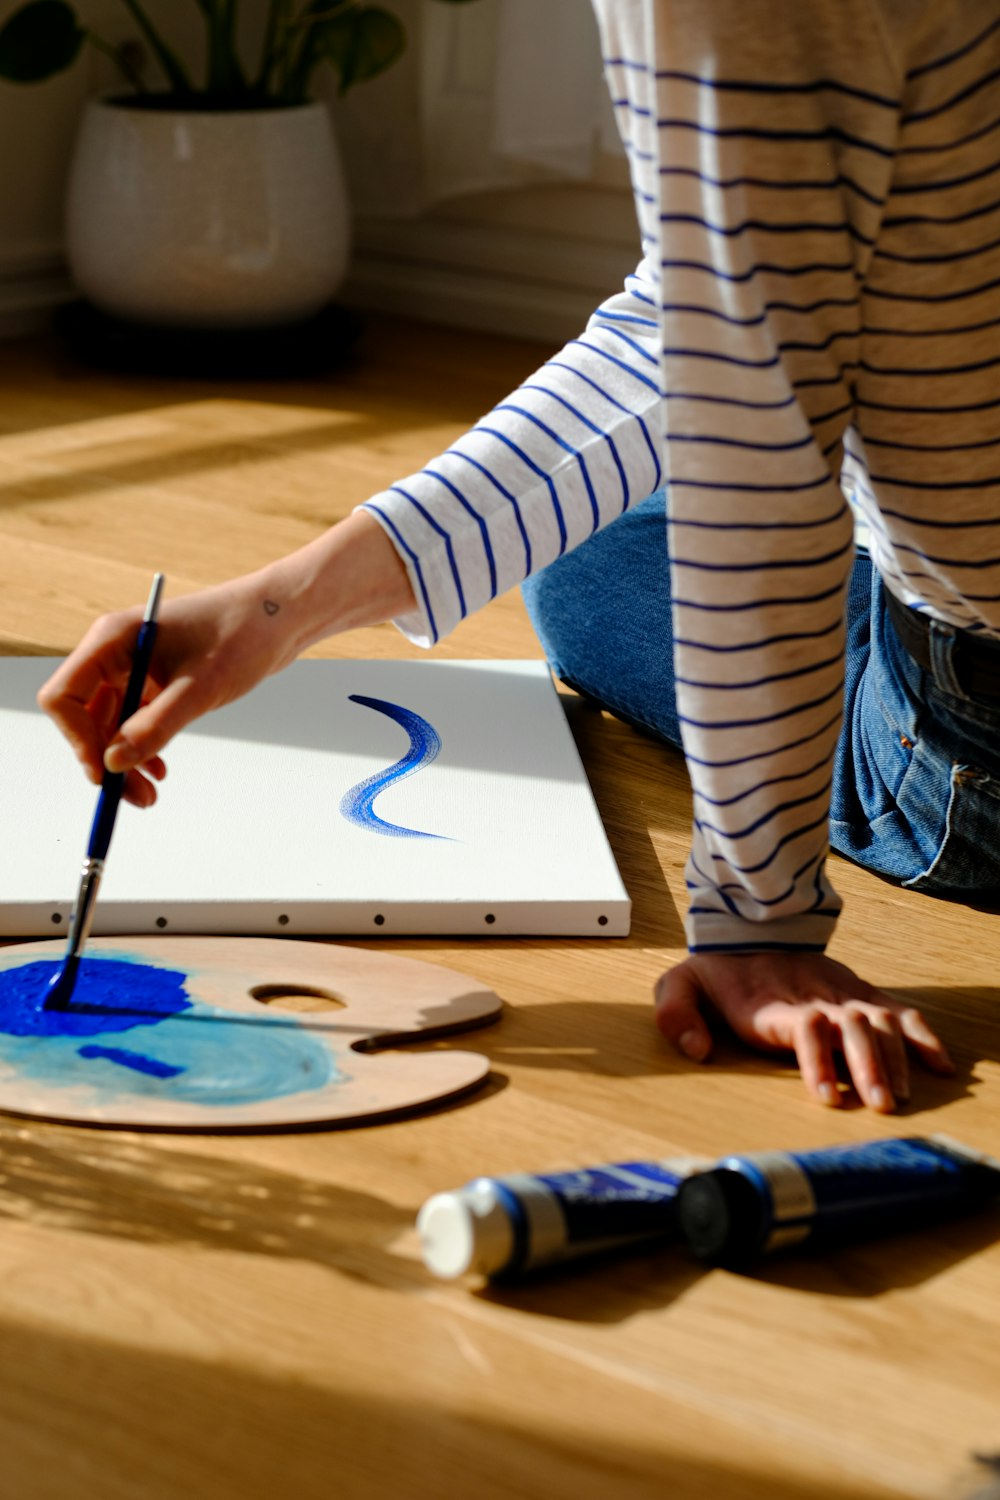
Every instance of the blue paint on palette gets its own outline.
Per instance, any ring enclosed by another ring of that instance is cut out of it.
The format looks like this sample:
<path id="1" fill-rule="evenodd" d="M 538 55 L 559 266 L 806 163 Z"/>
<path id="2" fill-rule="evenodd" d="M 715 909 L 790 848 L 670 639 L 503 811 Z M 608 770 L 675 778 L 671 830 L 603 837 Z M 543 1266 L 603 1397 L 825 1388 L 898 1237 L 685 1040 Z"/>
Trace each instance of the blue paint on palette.
<path id="1" fill-rule="evenodd" d="M 97 1059 L 102 1058 L 156 1077 L 167 1078 L 173 1077 L 185 1071 L 184 1067 L 171 1065 L 149 1056 L 126 1049 L 95 1044 L 88 1044 L 78 1049 L 78 1055 L 85 1059 Z"/>
<path id="2" fill-rule="evenodd" d="M 374 810 L 375 799 L 390 786 L 430 764 L 437 756 L 441 748 L 440 736 L 428 721 L 413 711 L 389 701 L 352 693 L 349 700 L 388 716 L 401 726 L 409 736 L 410 746 L 406 754 L 386 770 L 369 777 L 352 787 L 341 799 L 340 812 L 347 820 L 364 829 L 386 835 L 405 838 L 442 839 L 447 837 L 391 823 L 379 817 Z"/>
<path id="3" fill-rule="evenodd" d="M 139 1094 L 213 1107 L 252 1104 L 320 1087 L 342 1079 L 329 1048 L 291 1016 L 277 1018 L 212 1006 L 188 996 L 186 973 L 125 957 L 83 958 L 70 1009 L 45 1010 L 48 983 L 61 966 L 61 960 L 38 960 L 0 971 L 0 1072 L 51 1087 L 89 1087 L 98 1102 Z M 137 1045 L 121 1047 L 86 1040 L 133 1031 Z"/>

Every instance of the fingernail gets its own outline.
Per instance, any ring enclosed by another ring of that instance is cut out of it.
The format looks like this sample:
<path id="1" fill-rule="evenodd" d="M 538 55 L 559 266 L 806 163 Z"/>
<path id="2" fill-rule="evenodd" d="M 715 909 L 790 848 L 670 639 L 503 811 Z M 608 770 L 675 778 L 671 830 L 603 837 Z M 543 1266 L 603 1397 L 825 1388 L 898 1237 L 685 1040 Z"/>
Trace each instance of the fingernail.
<path id="1" fill-rule="evenodd" d="M 895 1101 L 889 1091 L 880 1085 L 876 1085 L 870 1090 L 869 1102 L 874 1109 L 881 1112 L 890 1112 L 894 1107 Z"/>
<path id="2" fill-rule="evenodd" d="M 678 1042 L 679 1049 L 690 1059 L 696 1061 L 702 1060 L 707 1052 L 707 1040 L 704 1034 L 694 1029 L 691 1029 L 682 1034 Z"/>
<path id="3" fill-rule="evenodd" d="M 841 1100 L 840 1090 L 833 1082 L 823 1082 L 818 1085 L 818 1097 L 825 1106 L 832 1107 L 839 1107 Z"/>
<path id="4" fill-rule="evenodd" d="M 107 770 L 113 773 L 119 773 L 133 768 L 136 763 L 134 749 L 127 741 L 117 741 L 106 749 L 104 757 L 104 765 Z"/>

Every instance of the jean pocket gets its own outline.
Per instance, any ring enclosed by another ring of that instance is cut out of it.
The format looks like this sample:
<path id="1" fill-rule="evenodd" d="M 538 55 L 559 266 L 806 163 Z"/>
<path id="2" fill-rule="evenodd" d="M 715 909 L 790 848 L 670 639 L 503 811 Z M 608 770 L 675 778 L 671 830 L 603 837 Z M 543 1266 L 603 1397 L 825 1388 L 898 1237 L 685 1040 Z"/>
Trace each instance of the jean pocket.
<path id="1" fill-rule="evenodd" d="M 951 764 L 950 779 L 943 829 L 935 852 L 924 871 L 903 882 L 908 888 L 954 899 L 1000 898 L 1000 781 L 978 766 L 956 762 Z M 907 814 L 910 819 L 920 818 L 922 809 L 911 794 Z M 939 810 L 932 810 L 930 819 L 940 819 Z M 918 786 L 914 791 L 917 798 L 924 794 Z"/>

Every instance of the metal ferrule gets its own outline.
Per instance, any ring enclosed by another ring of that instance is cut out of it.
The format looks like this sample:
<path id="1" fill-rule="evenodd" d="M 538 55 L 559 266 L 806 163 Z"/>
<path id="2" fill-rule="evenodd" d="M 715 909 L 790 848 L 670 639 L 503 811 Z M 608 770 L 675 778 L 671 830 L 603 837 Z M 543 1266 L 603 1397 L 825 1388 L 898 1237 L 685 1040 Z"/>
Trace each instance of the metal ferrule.
<path id="1" fill-rule="evenodd" d="M 99 888 L 104 869 L 104 860 L 96 858 L 86 858 L 82 866 L 80 886 L 76 906 L 72 914 L 68 942 L 68 954 L 73 955 L 79 954 L 88 938 Z"/>

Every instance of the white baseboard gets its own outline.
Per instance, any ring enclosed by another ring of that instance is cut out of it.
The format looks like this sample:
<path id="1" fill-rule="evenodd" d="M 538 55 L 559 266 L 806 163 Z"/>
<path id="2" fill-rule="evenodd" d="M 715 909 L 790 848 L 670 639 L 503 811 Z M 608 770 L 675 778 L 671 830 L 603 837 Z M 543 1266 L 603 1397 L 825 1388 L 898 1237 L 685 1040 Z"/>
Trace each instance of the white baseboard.
<path id="1" fill-rule="evenodd" d="M 530 284 L 499 276 L 403 262 L 387 258 L 367 257 L 353 269 L 344 290 L 343 301 L 356 308 L 476 331 L 502 334 L 561 345 L 582 330 L 598 299 L 588 299 L 579 292 Z"/>
<path id="2" fill-rule="evenodd" d="M 625 277 L 635 269 L 635 251 L 625 247 L 462 223 L 426 220 L 397 222 L 373 221 L 359 226 L 350 274 L 342 298 L 355 307 L 454 326 L 559 344 L 578 335 L 599 303 L 621 288 Z"/>
<path id="3" fill-rule="evenodd" d="M 0 254 L 0 340 L 20 337 L 43 330 L 50 326 L 54 309 L 75 297 L 75 293 L 58 247 L 41 245 L 36 247 L 9 249 Z"/>

